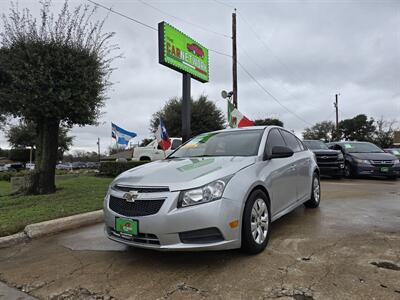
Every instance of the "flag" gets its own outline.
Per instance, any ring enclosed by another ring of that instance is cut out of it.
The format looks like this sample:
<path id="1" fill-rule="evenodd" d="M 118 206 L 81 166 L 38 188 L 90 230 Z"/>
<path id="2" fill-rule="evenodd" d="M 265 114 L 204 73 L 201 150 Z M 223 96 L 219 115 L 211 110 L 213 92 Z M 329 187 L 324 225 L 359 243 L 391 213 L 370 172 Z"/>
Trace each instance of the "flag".
<path id="1" fill-rule="evenodd" d="M 111 123 L 112 127 L 112 138 L 115 139 L 117 144 L 128 145 L 130 139 L 131 139 L 138 135 L 137 134 L 133 132 L 128 131 L 118 126 L 113 123 Z"/>
<path id="2" fill-rule="evenodd" d="M 240 127 L 253 126 L 254 122 L 249 119 L 236 109 L 232 103 L 228 100 L 228 122 L 230 127 L 233 128 Z"/>
<path id="3" fill-rule="evenodd" d="M 164 151 L 170 148 L 171 144 L 171 141 L 168 135 L 165 125 L 161 119 L 160 118 L 160 123 L 158 128 L 155 134 L 156 136 L 157 141 L 159 145 Z"/>

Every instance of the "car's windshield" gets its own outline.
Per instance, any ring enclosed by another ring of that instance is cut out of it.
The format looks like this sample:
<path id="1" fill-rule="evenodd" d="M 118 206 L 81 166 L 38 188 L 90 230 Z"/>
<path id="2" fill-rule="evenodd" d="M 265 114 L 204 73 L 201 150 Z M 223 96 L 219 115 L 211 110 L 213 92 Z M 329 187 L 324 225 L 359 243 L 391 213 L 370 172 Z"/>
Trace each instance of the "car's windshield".
<path id="1" fill-rule="evenodd" d="M 308 141 L 303 141 L 309 149 L 314 150 L 327 150 L 329 149 L 327 145 L 324 142 L 316 140 L 306 140 Z"/>
<path id="2" fill-rule="evenodd" d="M 353 143 L 349 142 L 351 143 L 344 143 L 343 146 L 346 152 L 351 153 L 380 153 L 385 152 L 374 144 L 365 142 L 366 143 Z"/>
<path id="3" fill-rule="evenodd" d="M 181 147 L 175 152 L 171 154 L 168 158 L 183 157 L 192 157 L 215 156 L 253 156 L 257 155 L 261 138 L 264 130 L 244 130 L 242 131 L 231 131 L 208 133 L 202 134 L 195 137 Z"/>

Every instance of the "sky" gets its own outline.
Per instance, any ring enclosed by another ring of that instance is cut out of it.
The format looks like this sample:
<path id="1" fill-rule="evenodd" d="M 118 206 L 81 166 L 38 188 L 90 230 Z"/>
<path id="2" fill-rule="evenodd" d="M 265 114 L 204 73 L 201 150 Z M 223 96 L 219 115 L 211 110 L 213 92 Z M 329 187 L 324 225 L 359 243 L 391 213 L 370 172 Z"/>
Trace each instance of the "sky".
<path id="1" fill-rule="evenodd" d="M 210 70 L 210 80 L 207 84 L 191 80 L 192 97 L 196 99 L 201 95 L 206 95 L 226 114 L 226 100 L 221 99 L 221 90 L 232 90 L 232 72 L 231 17 L 233 9 L 237 9 L 238 78 L 238 109 L 250 119 L 263 118 L 278 118 L 284 122 L 285 127 L 293 131 L 300 137 L 304 128 L 325 120 L 335 121 L 334 101 L 335 94 L 339 94 L 339 119 L 350 118 L 362 113 L 374 118 L 400 121 L 400 1 L 246 1 L 208 0 L 200 1 L 94 0 L 98 3 L 153 27 L 164 20 L 189 35 L 206 47 L 225 55 L 209 52 Z M 107 93 L 108 98 L 98 126 L 73 127 L 71 134 L 75 137 L 72 150 L 97 151 L 97 137 L 100 137 L 102 152 L 113 143 L 111 137 L 111 122 L 138 134 L 133 143 L 152 136 L 149 126 L 151 115 L 161 108 L 168 99 L 182 96 L 182 74 L 158 64 L 158 39 L 157 32 L 99 7 L 95 19 L 107 18 L 103 30 L 116 33 L 113 42 L 117 44 L 123 57 L 113 62 L 115 70 L 110 78 L 113 84 Z M 19 7 L 29 7 L 36 17 L 39 11 L 38 1 L 19 0 Z M 10 7 L 10 0 L 0 0 L 0 13 L 7 13 Z M 56 14 L 64 1 L 53 1 L 53 10 Z M 10 147 L 0 131 L 0 148 Z M 69 2 L 71 7 L 84 3 L 94 5 L 86 0 Z"/>

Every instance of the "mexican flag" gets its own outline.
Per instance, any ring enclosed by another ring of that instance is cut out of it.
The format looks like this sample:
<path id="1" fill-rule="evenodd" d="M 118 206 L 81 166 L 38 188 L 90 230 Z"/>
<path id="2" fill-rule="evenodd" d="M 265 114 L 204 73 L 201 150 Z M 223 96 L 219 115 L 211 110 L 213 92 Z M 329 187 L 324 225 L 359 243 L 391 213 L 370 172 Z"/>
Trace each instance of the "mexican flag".
<path id="1" fill-rule="evenodd" d="M 229 126 L 232 128 L 240 127 L 253 126 L 254 122 L 249 119 L 236 109 L 232 103 L 228 100 L 228 118 Z"/>

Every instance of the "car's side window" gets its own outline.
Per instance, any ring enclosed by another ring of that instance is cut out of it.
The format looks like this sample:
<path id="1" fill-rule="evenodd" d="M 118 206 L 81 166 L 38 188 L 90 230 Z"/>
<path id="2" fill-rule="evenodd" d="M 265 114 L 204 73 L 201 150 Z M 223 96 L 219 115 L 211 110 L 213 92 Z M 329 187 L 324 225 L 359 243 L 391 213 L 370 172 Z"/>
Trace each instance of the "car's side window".
<path id="1" fill-rule="evenodd" d="M 303 142 L 296 137 L 297 142 L 298 142 L 300 147 L 300 151 L 304 151 L 308 149 L 306 147 L 303 143 Z"/>
<path id="2" fill-rule="evenodd" d="M 288 147 L 294 152 L 297 152 L 302 151 L 300 145 L 297 141 L 297 138 L 292 134 L 284 130 L 281 130 L 282 135 L 287 146 Z"/>
<path id="3" fill-rule="evenodd" d="M 268 135 L 268 136 L 266 144 L 266 153 L 267 155 L 271 155 L 272 153 L 272 148 L 275 146 L 286 146 L 285 142 L 283 139 L 283 138 L 278 129 L 271 129 Z"/>

